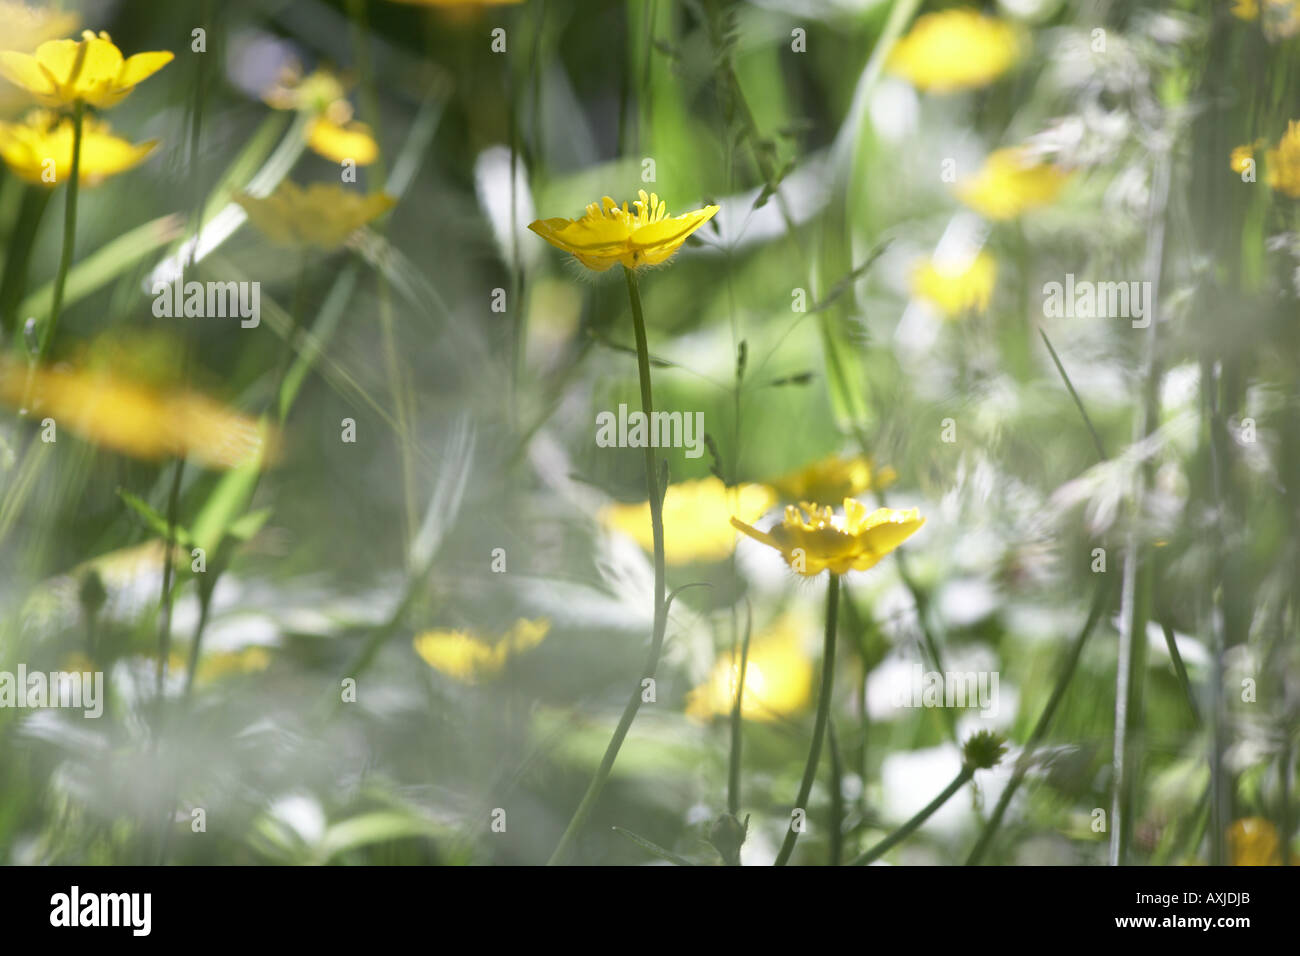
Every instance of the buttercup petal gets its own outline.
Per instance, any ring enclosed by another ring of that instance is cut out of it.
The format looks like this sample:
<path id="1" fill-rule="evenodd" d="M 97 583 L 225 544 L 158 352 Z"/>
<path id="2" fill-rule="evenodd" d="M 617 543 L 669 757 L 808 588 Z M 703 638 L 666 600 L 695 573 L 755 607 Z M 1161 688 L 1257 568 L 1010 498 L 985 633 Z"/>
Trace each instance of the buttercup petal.
<path id="1" fill-rule="evenodd" d="M 13 84 L 20 87 L 37 96 L 48 96 L 56 93 L 56 88 L 46 72 L 41 67 L 35 57 L 22 53 L 11 51 L 0 52 L 0 75 Z"/>
<path id="2" fill-rule="evenodd" d="M 174 58 L 173 53 L 166 51 L 155 51 L 135 54 L 126 60 L 122 67 L 118 82 L 119 86 L 134 86 L 155 73 L 171 62 Z"/>

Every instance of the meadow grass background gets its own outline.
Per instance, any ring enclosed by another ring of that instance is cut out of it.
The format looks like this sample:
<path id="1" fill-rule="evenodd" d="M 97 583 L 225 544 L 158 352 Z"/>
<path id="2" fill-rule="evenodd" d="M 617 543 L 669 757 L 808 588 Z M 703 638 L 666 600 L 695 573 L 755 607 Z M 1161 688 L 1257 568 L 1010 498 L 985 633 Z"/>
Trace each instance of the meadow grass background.
<path id="1" fill-rule="evenodd" d="M 935 94 L 885 69 L 886 46 L 942 3 L 541 0 L 451 11 L 395 2 L 118 2 L 63 4 L 128 53 L 170 49 L 177 58 L 110 113 L 115 130 L 162 144 L 145 165 L 80 193 L 74 271 L 52 359 L 100 364 L 138 382 L 185 384 L 253 417 L 283 398 L 279 365 L 289 353 L 302 377 L 282 427 L 279 462 L 260 475 L 130 459 L 63 431 L 53 445 L 11 407 L 0 417 L 0 670 L 53 670 L 90 660 L 111 688 L 103 718 L 0 708 L 0 858 L 9 863 L 543 863 L 556 846 L 638 675 L 650 629 L 652 568 L 645 550 L 600 520 L 606 504 L 645 500 L 641 450 L 596 447 L 595 414 L 639 402 L 629 307 L 621 275 L 586 273 L 524 226 L 653 188 L 675 215 L 714 201 L 722 210 L 667 265 L 641 274 L 657 408 L 703 413 L 712 448 L 698 460 L 667 450 L 670 481 L 766 482 L 829 455 L 865 455 L 896 472 L 888 504 L 920 508 L 928 523 L 895 557 L 844 582 L 832 727 L 794 862 L 818 864 L 852 859 L 929 802 L 960 769 L 959 742 L 978 728 L 1004 732 L 1011 752 L 885 857 L 889 863 L 963 863 L 985 829 L 1095 602 L 1099 615 L 983 862 L 1055 864 L 1277 862 L 1294 846 L 1300 593 L 1300 461 L 1297 198 L 1229 167 L 1233 148 L 1261 140 L 1260 161 L 1299 115 L 1300 41 L 1278 3 L 1250 20 L 1211 0 L 976 4 L 1020 31 L 1016 64 L 977 89 Z M 644 705 L 576 851 L 579 863 L 649 863 L 658 857 L 615 826 L 695 863 L 722 862 L 707 837 L 728 804 L 729 721 L 688 716 L 689 699 L 752 623 L 754 641 L 784 627 L 795 649 L 772 665 L 797 683 L 787 708 L 745 720 L 738 811 L 750 819 L 744 862 L 769 863 L 785 831 L 812 725 L 825 589 L 744 540 L 733 559 L 670 565 L 668 588 L 703 582 L 675 599 L 653 704 Z M 261 98 L 288 62 L 336 70 L 382 151 L 352 189 L 389 188 L 396 208 L 349 249 L 298 256 L 243 225 L 186 276 L 261 282 L 262 324 L 153 316 L 149 279 L 200 219 L 278 156 L 294 183 L 339 182 L 340 165 L 301 147 L 302 125 Z M 4 348 L 25 360 L 24 321 L 41 310 L 58 267 L 64 195 L 0 172 Z M 1026 144 L 1070 176 L 1057 197 L 1004 222 L 982 219 L 955 196 L 944 162 L 965 180 L 995 148 Z M 490 644 L 520 618 L 550 621 L 544 641 L 473 684 L 427 665 L 412 642 L 431 629 L 466 629 Z M 916 292 L 913 270 L 949 236 L 980 243 L 997 264 L 988 304 L 947 317 Z M 1154 283 L 1156 322 L 1045 316 L 1043 286 L 1065 278 Z M 892 705 L 912 665 L 1000 674 L 999 716 Z M 201 576 L 184 553 L 164 594 L 167 517 L 210 545 Z M 1129 667 L 1128 749 L 1115 760 L 1117 677 Z M 195 635 L 203 640 L 192 694 L 184 690 Z M 160 697 L 155 672 L 164 641 L 170 661 Z"/>

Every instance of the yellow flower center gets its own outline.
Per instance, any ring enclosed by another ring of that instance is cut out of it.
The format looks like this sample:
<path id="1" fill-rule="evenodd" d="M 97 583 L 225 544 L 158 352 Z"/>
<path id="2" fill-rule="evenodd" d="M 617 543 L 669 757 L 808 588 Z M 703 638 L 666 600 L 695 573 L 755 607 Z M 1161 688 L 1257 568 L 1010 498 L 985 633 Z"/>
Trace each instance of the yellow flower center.
<path id="1" fill-rule="evenodd" d="M 638 228 L 661 221 L 667 217 L 666 203 L 655 194 L 648 194 L 643 190 L 639 190 L 639 198 L 631 203 L 635 211 L 629 211 L 628 203 L 624 202 L 621 207 L 610 197 L 604 196 L 600 203 L 590 203 L 586 208 L 586 217 L 590 219 L 598 219 L 623 220 L 629 228 Z"/>

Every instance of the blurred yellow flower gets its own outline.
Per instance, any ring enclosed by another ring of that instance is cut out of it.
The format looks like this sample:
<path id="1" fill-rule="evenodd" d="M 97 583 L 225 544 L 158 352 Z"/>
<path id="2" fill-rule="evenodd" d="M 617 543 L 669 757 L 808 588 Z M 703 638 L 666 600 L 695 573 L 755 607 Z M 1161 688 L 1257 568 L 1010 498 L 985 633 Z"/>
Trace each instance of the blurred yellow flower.
<path id="1" fill-rule="evenodd" d="M 768 721 L 797 714 L 806 707 L 810 698 L 814 675 L 812 661 L 803 649 L 800 622 L 796 616 L 786 613 L 752 639 L 746 664 L 744 691 L 741 708 L 742 716 L 748 720 Z M 730 715 L 734 706 L 740 661 L 729 653 L 718 658 L 707 682 L 689 692 L 686 705 L 686 715 L 698 720 Z"/>
<path id="2" fill-rule="evenodd" d="M 25 3 L 11 0 L 0 0 L 0 51 L 15 51 L 31 54 L 41 42 L 63 36 L 75 30 L 80 21 L 76 13 L 29 6 Z M 8 117 L 15 114 L 32 103 L 25 91 L 5 82 L 0 82 L 0 116 Z"/>
<path id="3" fill-rule="evenodd" d="M 1005 220 L 1016 218 L 1024 212 L 1049 204 L 1055 200 L 1069 178 L 1069 174 L 1055 165 L 1037 162 L 1026 150 L 1018 147 L 1009 147 L 993 151 L 975 176 L 956 186 L 955 193 L 963 203 L 990 219 Z"/>
<path id="4" fill-rule="evenodd" d="M 337 123 L 326 115 L 311 120 L 307 132 L 307 145 L 317 154 L 339 163 L 349 159 L 361 167 L 372 163 L 378 158 L 378 146 L 368 126 L 359 122 Z"/>
<path id="5" fill-rule="evenodd" d="M 126 97 L 136 85 L 162 68 L 173 59 L 173 54 L 165 51 L 141 53 L 125 59 L 106 33 L 85 30 L 80 41 L 68 39 L 52 40 L 40 44 L 33 55 L 11 50 L 0 52 L 0 75 L 24 89 L 43 105 L 54 107 L 72 106 L 78 101 L 100 109 L 112 107 Z"/>
<path id="6" fill-rule="evenodd" d="M 480 679 L 494 677 L 502 671 L 508 660 L 539 645 L 549 633 L 551 623 L 546 619 L 531 620 L 520 618 L 507 633 L 494 642 L 488 642 L 465 630 L 432 630 L 417 635 L 413 640 L 413 646 L 418 655 L 430 666 L 463 683 L 477 683 Z"/>
<path id="7" fill-rule="evenodd" d="M 869 513 L 861 502 L 848 497 L 844 502 L 844 514 L 835 514 L 830 506 L 820 509 L 816 504 L 808 503 L 786 507 L 784 521 L 765 533 L 733 518 L 730 523 L 748 536 L 779 551 L 786 562 L 797 574 L 812 577 L 827 569 L 836 574 L 870 568 L 918 530 L 925 521 L 917 509 L 904 511 L 883 507 Z"/>
<path id="8" fill-rule="evenodd" d="M 571 254 L 586 267 L 595 271 L 605 271 L 618 262 L 630 269 L 662 263 L 672 256 L 690 235 L 716 214 L 719 206 L 710 205 L 680 216 L 667 218 L 665 202 L 641 189 L 630 213 L 626 202 L 620 207 L 609 196 L 587 206 L 585 214 L 577 220 L 555 218 L 534 221 L 528 227 L 551 244 Z"/>
<path id="9" fill-rule="evenodd" d="M 343 82 L 329 70 L 319 69 L 304 77 L 297 63 L 283 68 L 276 83 L 264 92 L 262 100 L 275 109 L 299 111 L 311 117 L 307 127 L 306 140 L 308 147 L 323 157 L 338 162 L 350 159 L 358 165 L 369 165 L 377 159 L 379 150 L 370 127 L 360 122 L 353 122 L 353 108 L 345 97 L 346 91 Z"/>
<path id="10" fill-rule="evenodd" d="M 236 201 L 244 208 L 253 224 L 272 240 L 285 245 L 315 246 L 325 249 L 333 249 L 343 244 L 353 233 L 394 206 L 396 201 L 393 197 L 380 193 L 364 194 L 335 184 L 317 183 L 303 189 L 286 180 L 269 197 L 257 198 L 245 194 L 236 197 Z"/>
<path id="11" fill-rule="evenodd" d="M 971 312 L 984 312 L 988 307 L 996 280 L 997 262 L 991 254 L 981 251 L 970 261 L 955 267 L 951 264 L 928 259 L 918 265 L 910 275 L 912 294 L 933 304 L 948 317 L 956 317 Z"/>
<path id="12" fill-rule="evenodd" d="M 1262 18 L 1262 27 L 1267 40 L 1274 41 L 1290 37 L 1300 32 L 1300 0 L 1261 0 L 1240 0 L 1235 0 L 1230 13 L 1242 21 L 1254 21 Z"/>
<path id="13" fill-rule="evenodd" d="M 739 515 L 752 522 L 776 504 L 776 495 L 770 487 L 756 484 L 742 484 L 729 490 L 719 478 L 709 478 L 670 484 L 664 499 L 663 520 L 665 536 L 665 562 L 670 565 L 725 560 L 734 552 L 736 534 L 729 521 L 730 516 Z M 647 551 L 653 551 L 652 528 L 648 502 L 633 504 L 611 504 L 602 509 L 599 516 L 601 523 L 633 538 Z"/>
<path id="14" fill-rule="evenodd" d="M 1257 143 L 1241 145 L 1234 148 L 1230 156 L 1230 169 L 1239 174 L 1245 173 L 1249 167 L 1248 164 L 1255 159 L 1255 149 L 1261 144 Z"/>
<path id="15" fill-rule="evenodd" d="M 65 429 L 94 444 L 141 459 L 154 461 L 173 456 L 187 457 L 212 468 L 232 468 L 257 459 L 267 462 L 270 449 L 258 422 L 200 394 L 178 388 L 163 388 L 124 379 L 105 368 L 76 369 L 62 365 L 29 369 L 25 363 L 7 360 L 0 361 L 0 401 L 19 408 L 27 395 L 32 399 L 29 417 L 47 427 L 44 420 L 50 418 L 56 440 L 59 429 Z"/>
<path id="16" fill-rule="evenodd" d="M 1231 862 L 1235 866 L 1281 866 L 1280 841 L 1276 827 L 1268 820 L 1259 816 L 1235 820 L 1227 829 L 1227 839 Z"/>
<path id="17" fill-rule="evenodd" d="M 76 28 L 79 18 L 76 13 L 29 6 L 25 3 L 8 0 L 0 0 L 0 51 L 17 51 L 30 54 L 41 43 L 64 35 Z"/>
<path id="18" fill-rule="evenodd" d="M 770 482 L 784 499 L 791 501 L 808 501 L 841 500 L 859 495 L 873 488 L 884 488 L 897 479 L 896 471 L 888 466 L 873 472 L 872 462 L 866 456 L 845 457 L 833 455 L 812 462 L 798 470 L 786 474 Z"/>
<path id="19" fill-rule="evenodd" d="M 339 102 L 345 103 L 346 90 L 342 81 L 331 71 L 320 68 L 304 76 L 300 64 L 294 63 L 283 68 L 276 82 L 263 93 L 263 101 L 274 109 L 299 111 L 314 114 L 322 114 Z"/>
<path id="20" fill-rule="evenodd" d="M 45 110 L 35 110 L 22 123 L 0 123 L 0 156 L 15 174 L 27 182 L 52 188 L 71 179 L 75 133 L 73 119 Z M 108 123 L 87 116 L 83 120 L 79 180 L 82 186 L 95 186 L 108 177 L 128 170 L 140 164 L 157 147 L 157 141 L 133 144 L 112 134 Z"/>
<path id="21" fill-rule="evenodd" d="M 228 676 L 264 672 L 271 664 L 271 655 L 265 647 L 251 646 L 239 650 L 214 652 L 203 655 L 196 669 L 195 680 L 196 685 L 202 685 Z"/>
<path id="22" fill-rule="evenodd" d="M 1281 192 L 1292 198 L 1300 198 L 1300 122 L 1292 120 L 1277 146 L 1266 151 L 1266 181 L 1271 188 Z"/>
<path id="23" fill-rule="evenodd" d="M 886 65 L 887 70 L 906 79 L 919 89 L 939 93 L 977 88 L 990 84 L 1013 66 L 1019 56 L 1019 39 L 1014 25 L 1001 20 L 985 16 L 971 8 L 959 8 L 928 14 L 918 18 L 911 30 L 895 44 Z"/>

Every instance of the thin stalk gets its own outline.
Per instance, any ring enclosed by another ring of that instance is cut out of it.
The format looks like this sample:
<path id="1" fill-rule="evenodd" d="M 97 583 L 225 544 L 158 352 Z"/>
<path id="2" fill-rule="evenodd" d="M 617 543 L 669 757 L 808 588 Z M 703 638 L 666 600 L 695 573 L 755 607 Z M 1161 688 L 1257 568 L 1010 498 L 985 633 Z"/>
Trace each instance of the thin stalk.
<path id="1" fill-rule="evenodd" d="M 175 461 L 169 493 L 167 511 L 167 526 L 161 596 L 162 612 L 159 630 L 159 654 L 156 669 L 156 692 L 160 709 L 162 703 L 167 665 L 170 652 L 173 599 L 173 588 L 176 541 L 175 533 L 177 524 L 180 490 L 185 462 L 182 458 Z"/>
<path id="2" fill-rule="evenodd" d="M 838 575 L 831 573 L 827 593 L 826 620 L 821 681 L 813 735 L 803 776 L 794 808 L 804 810 L 806 819 L 806 805 L 815 778 L 829 716 L 833 686 L 840 581 Z M 777 867 L 785 865 L 793 852 L 799 832 L 790 826 L 774 863 Z"/>
<path id="3" fill-rule="evenodd" d="M 838 866 L 842 864 L 843 846 L 843 819 L 844 815 L 843 794 L 843 763 L 833 720 L 828 720 L 828 748 L 831 765 L 832 786 L 830 796 L 829 853 L 829 865 Z"/>
<path id="4" fill-rule="evenodd" d="M 513 63 L 508 63 L 506 67 L 507 103 L 510 157 L 509 168 L 509 254 L 512 277 L 512 298 L 514 319 L 510 345 L 510 365 L 507 381 L 507 413 L 512 433 L 518 432 L 520 419 L 520 392 L 526 360 L 527 344 L 527 310 L 524 303 L 524 269 L 521 256 L 518 216 L 518 173 L 520 154 L 520 140 L 518 103 L 520 96 Z M 530 75 L 529 82 L 539 83 L 537 75 Z M 536 65 L 535 49 L 530 73 Z M 541 31 L 540 23 L 534 29 Z"/>
<path id="5" fill-rule="evenodd" d="M 18 215 L 8 238 L 9 247 L 5 253 L 3 271 L 0 275 L 0 331 L 7 336 L 13 335 L 21 327 L 15 313 L 26 291 L 27 270 L 32 250 L 35 244 L 33 240 L 49 202 L 51 191 L 43 188 L 30 186 L 25 188 Z"/>
<path id="6" fill-rule="evenodd" d="M 1152 462 L 1148 459 L 1139 470 L 1130 513 L 1131 524 L 1126 545 L 1121 605 L 1122 611 L 1116 681 L 1115 724 L 1113 758 L 1111 829 L 1108 862 L 1115 867 L 1128 863 L 1140 769 L 1143 686 L 1147 653 L 1146 630 L 1153 604 L 1154 572 L 1142 531 L 1147 492 L 1154 478 Z M 1160 368 L 1156 348 L 1164 245 L 1165 213 L 1170 187 L 1170 158 L 1167 150 L 1159 157 L 1154 170 L 1144 275 L 1152 277 L 1151 307 L 1144 333 L 1142 369 L 1143 391 L 1139 417 L 1135 423 L 1134 441 L 1147 440 L 1158 425 Z"/>
<path id="7" fill-rule="evenodd" d="M 1100 460 L 1105 461 L 1108 457 L 1101 439 L 1086 410 L 1056 351 L 1044 331 L 1040 327 L 1039 332 L 1067 389 L 1077 408 L 1087 429 L 1091 436 Z"/>
<path id="8" fill-rule="evenodd" d="M 191 698 L 200 656 L 202 638 L 204 634 L 210 613 L 212 589 L 200 589 L 200 600 L 199 613 L 189 651 L 187 668 L 183 694 L 186 700 Z"/>
<path id="9" fill-rule="evenodd" d="M 740 783 L 742 759 L 742 708 L 752 630 L 752 607 L 747 615 L 747 621 L 743 639 L 741 643 L 735 698 L 730 719 L 731 726 L 728 783 L 728 810 L 733 816 L 738 815 L 740 807 Z"/>
<path id="10" fill-rule="evenodd" d="M 928 654 L 932 669 L 939 675 L 941 692 L 943 679 L 946 669 L 940 648 L 933 631 L 927 621 L 929 604 L 928 600 L 911 574 L 903 551 L 899 549 L 892 554 L 901 580 L 912 599 L 915 607 L 918 628 L 921 634 L 923 654 Z M 956 716 L 951 708 L 936 708 L 951 740 L 960 745 Z M 871 457 L 870 443 L 862 429 L 854 429 L 864 457 Z M 880 507 L 888 505 L 883 488 L 874 488 L 875 496 Z"/>
<path id="11" fill-rule="evenodd" d="M 857 801 L 860 814 L 866 818 L 868 810 L 867 788 L 869 761 L 869 745 L 870 723 L 867 684 L 871 668 L 867 647 L 869 617 L 865 622 L 859 613 L 847 586 L 842 584 L 843 600 L 849 627 L 853 636 L 853 646 L 859 666 L 858 683 L 856 690 L 856 706 L 858 718 L 857 732 L 860 738 L 856 759 L 858 775 L 862 783 Z"/>
<path id="12" fill-rule="evenodd" d="M 74 134 L 71 173 L 65 203 L 64 233 L 60 261 L 53 292 L 53 299 L 50 314 L 41 336 L 37 360 L 44 360 L 54 336 L 63 303 L 65 284 L 74 254 L 80 171 L 80 156 L 85 106 L 79 99 L 73 109 Z"/>
<path id="13" fill-rule="evenodd" d="M 866 865 L 876 860 L 890 849 L 908 837 L 967 783 L 974 776 L 974 768 L 964 764 L 961 770 L 953 780 L 934 800 L 901 826 L 854 860 L 849 865 L 857 866 Z"/>
<path id="14" fill-rule="evenodd" d="M 1191 684 L 1185 664 L 1177 647 L 1175 635 L 1170 625 L 1162 620 L 1161 625 L 1167 648 L 1171 658 L 1177 676 L 1188 702 L 1189 709 L 1196 724 L 1200 726 L 1201 720 L 1195 692 Z"/>
<path id="15" fill-rule="evenodd" d="M 1075 673 L 1084 647 L 1109 603 L 1114 590 L 1114 579 L 1108 577 L 1098 584 L 1088 618 L 1068 651 L 1051 694 L 1020 754 L 1014 770 L 978 840 L 966 861 L 966 865 L 979 865 L 1004 817 L 1006 810 L 1026 774 L 1034 753 L 1047 733 L 1055 713 Z"/>
<path id="16" fill-rule="evenodd" d="M 297 344 L 305 325 L 306 300 L 308 291 L 307 281 L 309 257 L 305 248 L 299 255 L 290 309 L 291 327 L 285 337 L 284 344 L 268 406 L 274 405 L 281 425 L 285 423 L 289 409 L 290 401 L 284 390 L 284 384 L 291 368 L 297 349 Z"/>
<path id="17" fill-rule="evenodd" d="M 375 270 L 379 301 L 381 341 L 386 373 L 390 386 L 398 432 L 398 448 L 402 480 L 405 540 L 408 544 L 414 536 L 416 521 L 414 452 L 411 431 L 412 401 L 405 367 L 401 361 L 396 334 L 391 295 L 387 273 L 382 268 Z M 380 109 L 375 75 L 370 46 L 370 37 L 365 0 L 348 0 L 347 9 L 351 25 L 351 35 L 360 83 L 360 96 L 363 118 L 370 127 L 377 143 L 382 143 Z M 387 180 L 387 165 L 382 147 L 366 178 L 371 192 L 381 191 Z"/>
<path id="18" fill-rule="evenodd" d="M 651 644 L 642 674 L 638 679 L 599 765 L 581 801 L 547 865 L 562 865 L 572 852 L 574 843 L 598 800 L 641 703 L 643 678 L 653 678 L 662 652 L 666 625 L 667 605 L 665 599 L 666 580 L 663 520 L 663 496 L 659 486 L 655 450 L 647 444 L 645 451 L 646 484 L 651 517 L 655 568 L 654 621 Z M 653 414 L 649 351 L 636 271 L 623 267 L 633 316 L 637 355 L 642 409 L 648 420 Z"/>
<path id="19" fill-rule="evenodd" d="M 351 25 L 351 36 L 360 84 L 360 99 L 365 121 L 378 143 L 381 137 L 381 123 L 378 94 L 370 48 L 370 35 L 365 0 L 347 0 L 347 10 Z M 387 177 L 386 160 L 381 147 L 372 168 L 373 177 L 370 183 L 372 189 L 376 190 L 382 187 Z"/>

